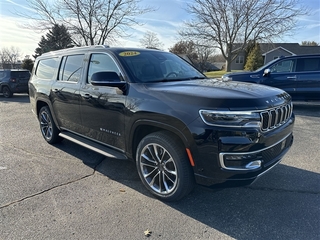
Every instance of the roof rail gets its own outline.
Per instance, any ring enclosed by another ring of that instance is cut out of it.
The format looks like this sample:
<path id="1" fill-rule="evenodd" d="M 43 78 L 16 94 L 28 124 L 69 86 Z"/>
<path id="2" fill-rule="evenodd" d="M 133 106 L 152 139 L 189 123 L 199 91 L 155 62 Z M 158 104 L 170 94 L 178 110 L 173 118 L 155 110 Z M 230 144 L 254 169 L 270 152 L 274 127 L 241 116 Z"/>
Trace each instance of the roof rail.
<path id="1" fill-rule="evenodd" d="M 110 48 L 110 46 L 108 45 L 91 45 L 95 48 Z"/>
<path id="2" fill-rule="evenodd" d="M 80 46 L 79 47 L 77 46 L 72 47 L 78 49 L 95 48 L 110 48 L 110 46 L 108 45 L 90 45 L 88 46 Z"/>
<path id="3" fill-rule="evenodd" d="M 73 51 L 80 50 L 90 49 L 101 48 L 111 48 L 107 45 L 92 45 L 88 46 L 79 46 L 81 47 L 75 46 L 71 48 L 62 49 L 53 51 L 47 52 L 41 55 L 47 56 L 48 55 L 52 55 L 52 54 L 65 52 L 67 50 L 75 50 Z"/>

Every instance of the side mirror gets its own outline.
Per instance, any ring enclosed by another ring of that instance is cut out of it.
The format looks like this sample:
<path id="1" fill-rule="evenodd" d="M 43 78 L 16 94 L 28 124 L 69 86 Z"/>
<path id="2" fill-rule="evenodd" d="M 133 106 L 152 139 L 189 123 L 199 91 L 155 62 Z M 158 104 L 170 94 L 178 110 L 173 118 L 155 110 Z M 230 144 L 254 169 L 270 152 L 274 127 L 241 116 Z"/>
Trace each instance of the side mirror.
<path id="1" fill-rule="evenodd" d="M 268 76 L 271 72 L 271 70 L 269 69 L 265 69 L 263 75 L 263 77 Z"/>
<path id="2" fill-rule="evenodd" d="M 119 76 L 116 72 L 111 72 L 105 71 L 107 72 L 98 72 L 94 73 L 91 77 L 91 81 L 90 83 L 95 86 L 106 86 L 123 88 L 126 84 L 126 82 L 122 81 L 121 80 Z"/>
<path id="3" fill-rule="evenodd" d="M 111 82 L 120 81 L 120 79 L 119 75 L 115 72 L 95 72 L 91 77 L 91 82 L 94 86 L 93 82 L 96 83 L 107 82 Z"/>

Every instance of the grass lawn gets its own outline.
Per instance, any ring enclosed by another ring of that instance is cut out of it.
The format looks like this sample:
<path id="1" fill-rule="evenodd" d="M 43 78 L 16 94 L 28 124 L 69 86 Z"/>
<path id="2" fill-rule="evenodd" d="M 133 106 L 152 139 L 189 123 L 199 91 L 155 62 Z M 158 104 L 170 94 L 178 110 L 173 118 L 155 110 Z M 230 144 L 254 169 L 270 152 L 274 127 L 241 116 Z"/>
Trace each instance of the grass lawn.
<path id="1" fill-rule="evenodd" d="M 221 78 L 222 76 L 223 75 L 227 72 L 225 71 L 211 71 L 213 72 L 208 72 L 204 73 L 207 77 L 214 78 Z"/>
<path id="2" fill-rule="evenodd" d="M 223 75 L 227 73 L 226 71 L 211 71 L 213 72 L 208 72 L 204 73 L 207 77 L 212 78 L 221 78 L 222 76 Z M 239 70 L 235 71 L 231 71 L 234 72 L 239 72 Z"/>

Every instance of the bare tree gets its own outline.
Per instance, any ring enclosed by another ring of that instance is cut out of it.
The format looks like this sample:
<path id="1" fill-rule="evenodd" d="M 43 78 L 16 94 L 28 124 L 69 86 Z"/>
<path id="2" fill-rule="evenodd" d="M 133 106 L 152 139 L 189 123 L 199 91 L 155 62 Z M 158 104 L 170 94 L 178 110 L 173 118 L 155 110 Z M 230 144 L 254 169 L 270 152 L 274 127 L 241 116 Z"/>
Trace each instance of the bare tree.
<path id="1" fill-rule="evenodd" d="M 141 47 L 152 48 L 156 49 L 160 49 L 162 48 L 164 44 L 161 42 L 160 42 L 159 38 L 158 38 L 156 33 L 149 31 L 148 30 L 140 40 L 139 39 L 140 45 Z"/>
<path id="2" fill-rule="evenodd" d="M 198 58 L 198 62 L 199 68 L 202 72 L 205 71 L 209 70 L 207 69 L 208 61 L 211 55 L 214 53 L 214 49 L 211 47 L 203 43 L 199 42 L 198 42 L 196 43 L 195 44 L 195 50 L 197 54 Z"/>
<path id="3" fill-rule="evenodd" d="M 27 27 L 39 30 L 46 30 L 51 29 L 54 24 L 61 24 L 65 25 L 72 35 L 73 40 L 76 45 L 84 45 L 109 44 L 116 41 L 120 38 L 129 36 L 128 31 L 131 28 L 136 25 L 141 25 L 142 23 L 138 22 L 136 18 L 139 15 L 155 10 L 150 7 L 142 7 L 140 4 L 141 0 L 58 0 L 49 2 L 45 0 L 27 0 L 29 7 L 35 11 L 28 15 L 22 14 L 28 19 L 33 21 Z"/>
<path id="4" fill-rule="evenodd" d="M 2 67 L 3 68 L 15 68 L 15 64 L 17 63 L 19 58 L 21 57 L 21 53 L 19 48 L 17 47 L 12 46 L 9 48 L 5 47 L 1 48 L 0 53 L 0 59 Z"/>
<path id="5" fill-rule="evenodd" d="M 195 43 L 192 41 L 185 41 L 181 40 L 175 44 L 170 48 L 169 49 L 170 52 L 180 55 L 178 54 L 184 54 L 188 56 L 188 58 L 190 58 L 192 62 L 196 62 L 198 58 L 198 56 L 195 49 Z"/>
<path id="6" fill-rule="evenodd" d="M 181 55 L 186 55 L 192 62 L 200 71 L 204 71 L 207 70 L 208 61 L 214 52 L 214 49 L 210 46 L 208 46 L 200 41 L 186 41 L 180 40 L 180 41 L 176 43 L 173 47 L 169 48 L 169 51 L 176 54 Z"/>
<path id="7" fill-rule="evenodd" d="M 296 23 L 297 17 L 307 14 L 307 8 L 298 5 L 299 0 L 195 0 L 192 4 L 187 4 L 187 11 L 194 17 L 189 21 L 185 22 L 186 29 L 180 31 L 180 35 L 192 39 L 200 39 L 207 42 L 208 45 L 215 46 L 220 49 L 222 54 L 227 62 L 227 71 L 231 70 L 230 64 L 237 56 L 237 51 L 234 55 L 234 50 L 242 51 L 246 46 L 249 41 L 270 42 L 274 39 L 289 33 L 296 27 Z M 233 48 L 235 43 L 237 43 L 237 49 Z"/>

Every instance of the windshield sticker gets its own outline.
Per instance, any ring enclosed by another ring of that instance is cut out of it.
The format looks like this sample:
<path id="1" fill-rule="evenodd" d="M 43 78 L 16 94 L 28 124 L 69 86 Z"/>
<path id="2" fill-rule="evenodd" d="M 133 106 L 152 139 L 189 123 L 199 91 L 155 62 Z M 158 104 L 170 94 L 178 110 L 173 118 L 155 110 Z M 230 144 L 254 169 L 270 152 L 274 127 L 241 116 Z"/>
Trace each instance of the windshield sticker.
<path id="1" fill-rule="evenodd" d="M 120 56 L 127 57 L 136 56 L 140 54 L 140 52 L 134 51 L 127 51 L 119 53 Z"/>

